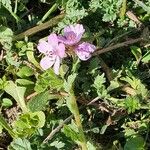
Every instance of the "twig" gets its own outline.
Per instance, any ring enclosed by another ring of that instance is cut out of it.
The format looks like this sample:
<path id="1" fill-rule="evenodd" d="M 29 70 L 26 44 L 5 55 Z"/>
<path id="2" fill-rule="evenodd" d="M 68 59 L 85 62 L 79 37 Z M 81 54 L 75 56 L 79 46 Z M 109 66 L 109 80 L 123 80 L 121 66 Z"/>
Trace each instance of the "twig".
<path id="1" fill-rule="evenodd" d="M 69 117 L 65 119 L 61 124 L 60 122 L 60 125 L 55 128 L 55 129 L 51 131 L 49 135 L 44 139 L 43 143 L 46 143 L 53 138 L 54 135 L 58 132 L 59 132 L 59 131 L 64 125 L 65 124 L 69 122 L 73 117 L 73 115 L 70 115 Z"/>
<path id="2" fill-rule="evenodd" d="M 35 93 L 32 93 L 26 97 L 26 99 L 27 101 L 31 99 L 33 97 L 39 94 L 37 92 L 33 92 Z"/>
<path id="3" fill-rule="evenodd" d="M 105 62 L 101 57 L 99 57 L 100 61 L 100 64 L 103 71 L 104 71 L 107 78 L 109 82 L 113 79 L 112 75 L 112 71 L 111 70 Z"/>
<path id="4" fill-rule="evenodd" d="M 134 13 L 130 11 L 127 11 L 126 14 L 130 19 L 140 26 L 142 25 L 142 21 L 141 23 L 140 21 Z"/>
<path id="5" fill-rule="evenodd" d="M 59 131 L 64 125 L 65 124 L 69 122 L 73 117 L 75 115 L 71 115 L 67 118 L 61 123 L 53 130 L 52 130 L 48 136 L 44 139 L 43 143 L 46 143 L 53 138 L 54 135 L 58 132 L 59 132 Z M 80 109 L 86 108 L 84 107 L 87 106 L 92 105 L 97 107 L 98 109 L 102 109 L 109 113 L 111 112 L 103 106 L 98 106 L 98 108 L 96 104 L 95 106 L 95 103 L 99 98 L 100 97 L 98 97 L 94 98 L 92 101 L 88 102 L 87 100 L 85 104 L 84 102 L 85 106 L 84 106 Z"/>
<path id="6" fill-rule="evenodd" d="M 91 104 L 96 102 L 96 101 L 100 99 L 101 98 L 97 97 L 95 98 L 86 105 L 91 105 Z"/>
<path id="7" fill-rule="evenodd" d="M 12 40 L 18 40 L 22 39 L 26 36 L 30 36 L 36 33 L 46 29 L 55 25 L 57 25 L 60 20 L 64 18 L 65 15 L 63 14 L 61 14 L 57 16 L 44 23 L 29 29 L 24 32 L 21 33 L 13 37 L 15 38 Z"/>
<path id="8" fill-rule="evenodd" d="M 93 56 L 99 55 L 103 53 L 105 53 L 112 50 L 127 46 L 135 43 L 140 42 L 144 40 L 143 38 L 136 38 L 138 39 L 133 39 L 129 41 L 124 41 L 126 42 L 119 43 L 115 45 L 114 45 L 104 48 L 100 49 L 102 48 L 98 48 L 93 54 Z"/>
<path id="9" fill-rule="evenodd" d="M 2 51 L 1 49 L 0 60 L 1 61 L 2 61 L 4 53 L 3 49 Z"/>

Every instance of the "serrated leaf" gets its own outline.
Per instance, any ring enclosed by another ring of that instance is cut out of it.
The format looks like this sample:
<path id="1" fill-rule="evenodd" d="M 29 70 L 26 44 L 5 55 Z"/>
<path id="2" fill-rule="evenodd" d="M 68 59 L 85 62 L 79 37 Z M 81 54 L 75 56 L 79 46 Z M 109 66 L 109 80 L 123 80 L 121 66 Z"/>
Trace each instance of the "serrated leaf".
<path id="1" fill-rule="evenodd" d="M 64 125 L 63 130 L 64 134 L 68 137 L 69 137 L 74 141 L 76 142 L 81 141 L 80 134 L 74 130 L 74 129 L 67 125 Z"/>
<path id="2" fill-rule="evenodd" d="M 13 125 L 15 131 L 18 135 L 20 137 L 28 137 L 35 133 L 37 130 L 38 129 L 43 127 L 45 123 L 45 115 L 42 111 L 39 111 L 35 112 L 30 112 L 23 114 L 19 117 L 17 121 L 14 122 Z"/>
<path id="3" fill-rule="evenodd" d="M 49 91 L 47 91 L 42 93 L 41 93 L 34 97 L 27 103 L 28 107 L 32 112 L 39 111 L 43 110 L 47 104 L 48 100 L 60 98 L 57 96 L 49 93 Z"/>
<path id="4" fill-rule="evenodd" d="M 94 81 L 94 87 L 97 89 L 101 88 L 101 87 L 106 81 L 106 79 L 104 77 L 104 73 L 101 75 L 96 76 L 95 80 Z"/>
<path id="5" fill-rule="evenodd" d="M 77 75 L 75 72 L 74 74 L 72 74 L 69 76 L 68 77 L 67 81 L 64 82 L 64 87 L 65 91 L 69 93 L 69 91 L 70 93 L 72 89 L 74 84 L 75 79 Z"/>
<path id="6" fill-rule="evenodd" d="M 35 88 L 34 88 L 36 92 L 40 93 L 43 92 L 48 88 L 50 88 L 50 90 L 55 90 L 53 89 L 58 90 L 60 90 L 63 86 L 63 80 L 56 75 L 52 69 L 47 69 L 49 70 L 46 70 L 43 74 L 39 76 L 36 83 Z"/>
<path id="7" fill-rule="evenodd" d="M 27 139 L 24 139 L 18 138 L 16 139 L 12 142 L 11 143 L 8 149 L 11 150 L 32 150 L 30 143 Z"/>
<path id="8" fill-rule="evenodd" d="M 140 109 L 140 105 L 139 100 L 137 96 L 130 96 L 126 98 L 125 101 L 125 107 L 130 115 L 131 112 L 132 113 L 136 112 L 134 111 Z"/>
<path id="9" fill-rule="evenodd" d="M 108 88 L 106 89 L 109 91 L 111 91 L 119 87 L 120 86 L 118 82 L 119 81 L 114 80 L 116 81 L 112 80 L 114 81 L 110 81 L 110 84 Z"/>

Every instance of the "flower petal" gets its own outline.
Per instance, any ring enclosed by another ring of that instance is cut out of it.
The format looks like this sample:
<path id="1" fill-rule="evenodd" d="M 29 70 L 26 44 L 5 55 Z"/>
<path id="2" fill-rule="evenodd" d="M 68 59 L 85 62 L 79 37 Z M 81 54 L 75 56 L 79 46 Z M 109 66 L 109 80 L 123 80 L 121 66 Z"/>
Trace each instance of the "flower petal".
<path id="1" fill-rule="evenodd" d="M 75 32 L 78 36 L 81 35 L 82 36 L 85 31 L 86 30 L 82 27 L 84 26 L 80 24 L 76 24 L 74 28 Z"/>
<path id="2" fill-rule="evenodd" d="M 58 41 L 63 43 L 66 44 L 66 38 L 65 37 L 60 35 L 59 37 L 58 35 Z"/>
<path id="3" fill-rule="evenodd" d="M 56 59 L 52 59 L 49 57 L 45 56 L 42 60 L 41 58 L 40 65 L 44 70 L 50 69 L 49 68 L 54 64 L 55 60 Z"/>
<path id="4" fill-rule="evenodd" d="M 55 74 L 59 75 L 59 71 L 60 63 L 60 58 L 57 56 L 53 67 Z"/>
<path id="5" fill-rule="evenodd" d="M 73 25 L 68 25 L 70 26 L 66 26 L 64 29 L 64 34 L 71 31 L 74 31 L 74 29 Z"/>
<path id="6" fill-rule="evenodd" d="M 63 39 L 63 43 L 67 44 L 68 45 L 74 45 L 80 41 L 84 32 L 85 32 L 85 28 L 84 30 L 83 25 L 79 24 L 75 24 L 77 25 L 71 25 L 64 28 L 64 35 L 65 39 Z"/>
<path id="7" fill-rule="evenodd" d="M 77 55 L 79 58 L 80 59 L 84 61 L 88 60 L 91 56 L 91 54 L 89 52 L 77 50 L 75 51 Z"/>
<path id="8" fill-rule="evenodd" d="M 58 51 L 57 49 L 58 56 L 62 58 L 66 56 L 65 53 L 65 45 L 62 43 L 61 42 L 58 46 Z"/>
<path id="9" fill-rule="evenodd" d="M 43 40 L 41 41 L 40 41 L 37 47 L 38 50 L 42 53 L 46 54 L 47 51 L 52 51 L 52 48 L 50 44 L 49 46 L 49 43 Z"/>
<path id="10" fill-rule="evenodd" d="M 76 45 L 75 52 L 80 59 L 82 60 L 86 60 L 90 58 L 91 57 L 91 53 L 95 51 L 96 47 L 93 45 L 89 43 L 85 42 L 82 43 L 77 46 Z"/>
<path id="11" fill-rule="evenodd" d="M 58 45 L 58 39 L 56 34 L 53 33 L 49 35 L 48 38 L 48 43 L 54 47 L 57 47 Z"/>

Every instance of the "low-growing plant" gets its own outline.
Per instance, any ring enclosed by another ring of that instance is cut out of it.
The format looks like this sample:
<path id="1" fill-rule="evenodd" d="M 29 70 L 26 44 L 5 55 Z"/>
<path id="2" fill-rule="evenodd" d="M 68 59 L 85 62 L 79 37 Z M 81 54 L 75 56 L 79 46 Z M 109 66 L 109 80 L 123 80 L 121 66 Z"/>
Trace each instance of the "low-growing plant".
<path id="1" fill-rule="evenodd" d="M 27 1 L 17 0 L 13 1 L 0 0 L 0 107 L 0 149 L 19 150 L 44 150 L 51 149 L 68 150 L 72 149 L 93 150 L 146 150 L 150 148 L 149 142 L 150 92 L 150 73 L 149 69 L 150 57 L 150 37 L 149 33 L 150 9 L 150 1 L 132 0 L 134 1 L 120 0 L 91 0 L 87 1 L 79 0 L 51 0 Z"/>

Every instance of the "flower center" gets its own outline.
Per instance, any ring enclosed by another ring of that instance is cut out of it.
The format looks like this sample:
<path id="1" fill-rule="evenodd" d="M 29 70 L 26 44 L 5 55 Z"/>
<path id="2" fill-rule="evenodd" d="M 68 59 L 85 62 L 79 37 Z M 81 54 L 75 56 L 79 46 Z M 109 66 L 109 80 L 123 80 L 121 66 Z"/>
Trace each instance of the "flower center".
<path id="1" fill-rule="evenodd" d="M 47 49 L 46 53 L 46 57 L 47 56 L 51 58 L 55 55 L 55 51 L 48 51 Z"/>
<path id="2" fill-rule="evenodd" d="M 73 32 L 69 32 L 65 35 L 67 39 L 67 40 L 72 41 L 76 39 L 76 34 Z"/>

